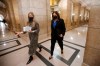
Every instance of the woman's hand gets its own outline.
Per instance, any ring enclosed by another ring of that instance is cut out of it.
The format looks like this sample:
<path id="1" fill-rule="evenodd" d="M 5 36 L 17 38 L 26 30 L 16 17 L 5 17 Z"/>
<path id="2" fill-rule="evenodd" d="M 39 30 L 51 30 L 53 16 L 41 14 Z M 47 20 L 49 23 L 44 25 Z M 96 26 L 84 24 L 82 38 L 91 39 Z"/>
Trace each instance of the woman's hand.
<path id="1" fill-rule="evenodd" d="M 21 32 L 17 32 L 15 33 L 17 37 L 18 36 L 19 39 L 21 37 L 19 35 L 23 33 Z"/>
<path id="2" fill-rule="evenodd" d="M 25 33 L 23 32 L 16 32 L 16 35 L 19 35 Z"/>
<path id="3" fill-rule="evenodd" d="M 16 32 L 16 35 L 20 35 L 22 33 L 20 32 Z"/>
<path id="4" fill-rule="evenodd" d="M 28 32 L 32 32 L 30 29 Z"/>
<path id="5" fill-rule="evenodd" d="M 19 34 L 19 32 L 16 32 L 17 37 Z"/>

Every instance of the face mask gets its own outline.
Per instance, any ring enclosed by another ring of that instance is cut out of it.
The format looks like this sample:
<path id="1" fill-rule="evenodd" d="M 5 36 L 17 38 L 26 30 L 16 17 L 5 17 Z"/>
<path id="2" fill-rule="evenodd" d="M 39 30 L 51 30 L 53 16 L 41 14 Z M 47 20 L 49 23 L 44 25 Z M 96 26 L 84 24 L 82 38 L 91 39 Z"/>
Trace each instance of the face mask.
<path id="1" fill-rule="evenodd" d="M 53 19 L 57 19 L 57 16 L 53 16 Z"/>
<path id="2" fill-rule="evenodd" d="M 33 22 L 33 17 L 29 17 L 29 22 Z"/>

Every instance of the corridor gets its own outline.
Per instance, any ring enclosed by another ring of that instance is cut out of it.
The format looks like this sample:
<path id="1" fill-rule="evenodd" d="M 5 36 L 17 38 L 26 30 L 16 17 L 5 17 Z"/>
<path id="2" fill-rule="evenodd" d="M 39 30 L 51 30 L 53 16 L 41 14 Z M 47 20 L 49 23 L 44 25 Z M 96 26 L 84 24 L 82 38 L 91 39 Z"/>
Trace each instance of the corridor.
<path id="1" fill-rule="evenodd" d="M 100 66 L 100 0 L 0 0 L 0 66 Z M 54 45 L 55 45 L 54 53 L 53 58 L 52 57 L 52 53 Z M 36 55 L 32 59 L 33 53 L 37 52 L 36 53 Z M 41 45 L 43 47 L 41 52 L 38 51 L 41 49 Z M 57 39 L 59 43 L 59 46 L 56 41 L 56 45 L 55 42 Z M 37 50 L 38 43 L 40 44 L 39 48 Z M 52 41 L 51 43 L 51 39 L 53 39 Z M 17 36 L 18 34 L 19 36 L 19 37 Z M 64 36 L 64 40 L 63 38 Z M 33 45 L 34 43 L 34 47 Z M 51 46 L 52 44 L 52 48 Z M 64 46 L 64 50 L 63 48 Z M 60 49 L 61 47 L 61 51 Z"/>
<path id="2" fill-rule="evenodd" d="M 66 32 L 64 39 L 64 54 L 62 54 L 60 53 L 60 49 L 57 43 L 56 44 L 55 48 L 54 53 L 53 59 L 49 60 L 50 52 L 50 46 L 51 42 L 50 37 L 44 39 L 40 41 L 39 40 L 39 44 L 41 44 L 42 48 L 43 46 L 42 52 L 38 52 L 39 49 L 37 49 L 36 56 L 35 56 L 33 61 L 30 64 L 26 65 L 27 62 L 29 57 L 28 52 L 28 48 L 29 40 L 27 36 L 27 34 L 23 35 L 19 35 L 22 37 L 20 38 L 18 38 L 13 32 L 9 32 L 9 31 L 5 33 L 4 31 L 4 35 L 6 35 L 6 37 L 6 39 L 2 39 L 3 38 L 5 38 L 5 36 L 3 37 L 1 37 L 2 34 L 0 34 L 0 40 L 1 38 L 0 42 L 0 66 L 81 66 L 83 61 L 84 51 L 86 41 L 87 31 L 87 26 L 89 25 L 83 25 L 83 26 L 76 28 Z"/>

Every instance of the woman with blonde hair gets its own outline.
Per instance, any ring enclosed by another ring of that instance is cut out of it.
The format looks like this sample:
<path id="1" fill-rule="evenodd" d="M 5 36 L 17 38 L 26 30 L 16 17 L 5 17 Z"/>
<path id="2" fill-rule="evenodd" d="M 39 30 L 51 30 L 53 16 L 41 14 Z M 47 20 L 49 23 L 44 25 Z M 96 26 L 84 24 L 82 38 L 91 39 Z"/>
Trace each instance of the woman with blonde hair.
<path id="1" fill-rule="evenodd" d="M 31 30 L 28 31 L 26 32 L 27 31 L 19 32 L 16 34 L 18 35 L 23 33 L 27 33 L 28 32 L 30 41 L 29 50 L 29 55 L 30 55 L 29 59 L 27 63 L 28 65 L 33 59 L 33 55 L 35 55 L 36 51 L 36 50 L 39 46 L 39 52 L 41 52 L 41 48 L 42 48 L 38 43 L 38 37 L 40 29 L 39 28 L 39 24 L 35 21 L 34 20 L 34 16 L 33 12 L 29 12 L 28 15 L 28 19 L 27 26 L 31 27 Z"/>

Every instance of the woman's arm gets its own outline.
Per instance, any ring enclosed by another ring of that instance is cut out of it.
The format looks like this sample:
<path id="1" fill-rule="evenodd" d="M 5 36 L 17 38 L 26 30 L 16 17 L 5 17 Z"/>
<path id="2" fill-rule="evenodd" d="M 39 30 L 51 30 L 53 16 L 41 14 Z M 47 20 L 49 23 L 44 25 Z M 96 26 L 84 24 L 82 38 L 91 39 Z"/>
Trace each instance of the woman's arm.
<path id="1" fill-rule="evenodd" d="M 66 29 L 65 24 L 63 19 L 62 18 L 60 24 L 61 22 L 60 26 L 61 24 L 61 32 L 60 37 L 63 37 L 65 34 Z"/>
<path id="2" fill-rule="evenodd" d="M 39 25 L 37 22 L 35 27 L 36 29 L 35 30 L 31 30 L 28 32 L 34 32 L 32 33 L 36 32 L 34 33 L 39 33 L 40 30 Z"/>

